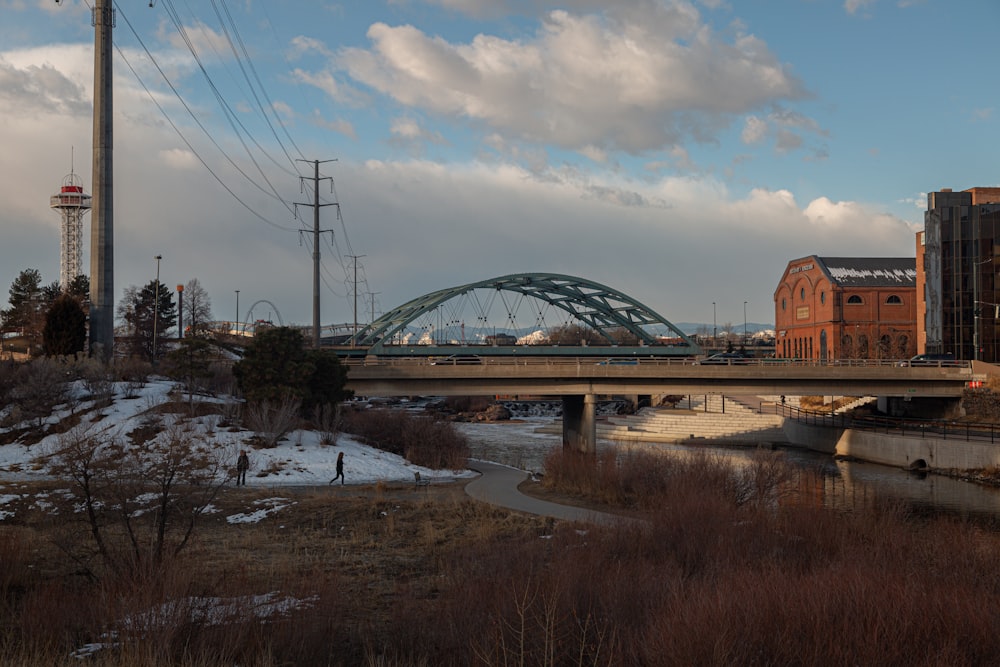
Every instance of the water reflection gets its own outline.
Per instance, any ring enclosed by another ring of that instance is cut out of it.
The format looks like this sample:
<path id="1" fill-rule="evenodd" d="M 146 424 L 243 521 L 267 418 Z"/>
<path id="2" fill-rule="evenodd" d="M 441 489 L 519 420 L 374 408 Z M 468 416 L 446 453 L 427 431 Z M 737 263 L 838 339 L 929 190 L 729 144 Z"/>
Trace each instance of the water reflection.
<path id="1" fill-rule="evenodd" d="M 853 461 L 835 461 L 828 455 L 790 448 L 782 450 L 784 456 L 802 472 L 799 481 L 799 500 L 837 509 L 857 509 L 867 507 L 880 500 L 902 501 L 918 512 L 938 512 L 973 518 L 1000 522 L 1000 489 L 963 481 L 939 475 L 914 473 L 898 468 Z M 456 425 L 469 439 L 473 457 L 494 461 L 530 471 L 543 471 L 545 457 L 552 449 L 562 446 L 560 437 L 551 433 L 539 433 L 535 429 L 553 424 L 551 419 L 535 418 L 518 423 L 461 423 Z M 628 446 L 640 446 L 669 455 L 686 455 L 706 448 L 667 444 L 629 442 Z M 748 461 L 753 451 L 744 447 L 710 447 L 713 452 L 738 462 Z M 598 450 L 620 447 L 617 443 L 599 440 Z"/>

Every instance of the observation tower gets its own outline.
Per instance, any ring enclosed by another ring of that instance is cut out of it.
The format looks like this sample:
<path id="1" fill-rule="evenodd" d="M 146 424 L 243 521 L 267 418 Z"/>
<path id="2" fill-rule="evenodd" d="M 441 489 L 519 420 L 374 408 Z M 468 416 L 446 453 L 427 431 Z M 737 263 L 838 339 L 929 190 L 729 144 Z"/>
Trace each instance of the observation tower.
<path id="1" fill-rule="evenodd" d="M 63 179 L 60 192 L 50 197 L 50 208 L 58 210 L 62 219 L 60 240 L 60 286 L 65 292 L 74 278 L 82 273 L 82 219 L 84 214 L 91 209 L 92 196 L 84 193 L 81 179 L 72 172 Z"/>

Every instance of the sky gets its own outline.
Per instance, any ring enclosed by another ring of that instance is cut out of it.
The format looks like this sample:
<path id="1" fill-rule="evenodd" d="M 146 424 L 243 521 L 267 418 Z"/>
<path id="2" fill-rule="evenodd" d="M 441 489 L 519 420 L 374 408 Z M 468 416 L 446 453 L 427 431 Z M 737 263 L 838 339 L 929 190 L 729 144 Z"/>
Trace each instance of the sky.
<path id="1" fill-rule="evenodd" d="M 774 290 L 788 261 L 807 256 L 914 256 L 928 191 L 1000 185 L 988 146 L 1000 138 L 1000 93 L 986 75 L 1000 50 L 992 30 L 1000 16 L 996 0 L 744 0 L 619 0 L 614 3 L 583 0 L 379 0 L 337 2 L 263 0 L 118 0 L 114 66 L 114 256 L 116 301 L 128 286 L 148 284 L 156 275 L 169 287 L 197 279 L 207 291 L 216 320 L 268 319 L 286 324 L 312 323 L 314 161 L 321 161 L 319 187 L 320 209 L 321 323 L 362 322 L 429 292 L 524 271 L 577 276 L 622 291 L 673 322 L 774 322 Z M 59 217 L 47 204 L 71 169 L 91 191 L 93 36 L 88 5 L 78 0 L 0 0 L 0 306 L 19 271 L 35 267 L 47 284 L 59 278 Z M 89 267 L 89 215 L 84 228 L 84 267 Z"/>

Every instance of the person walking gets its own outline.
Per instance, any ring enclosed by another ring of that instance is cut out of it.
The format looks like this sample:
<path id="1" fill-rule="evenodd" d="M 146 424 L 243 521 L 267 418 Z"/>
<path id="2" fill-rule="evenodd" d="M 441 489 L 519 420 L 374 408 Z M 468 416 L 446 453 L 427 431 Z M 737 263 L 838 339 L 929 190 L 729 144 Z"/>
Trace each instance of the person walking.
<path id="1" fill-rule="evenodd" d="M 339 452 L 338 457 L 336 463 L 336 475 L 330 482 L 332 485 L 338 478 L 341 479 L 342 485 L 344 484 L 343 459 L 344 455 L 343 452 Z"/>
<path id="2" fill-rule="evenodd" d="M 237 469 L 237 477 L 236 484 L 237 486 L 246 484 L 246 473 L 249 467 L 249 460 L 245 450 L 241 450 L 238 457 L 236 469 Z"/>

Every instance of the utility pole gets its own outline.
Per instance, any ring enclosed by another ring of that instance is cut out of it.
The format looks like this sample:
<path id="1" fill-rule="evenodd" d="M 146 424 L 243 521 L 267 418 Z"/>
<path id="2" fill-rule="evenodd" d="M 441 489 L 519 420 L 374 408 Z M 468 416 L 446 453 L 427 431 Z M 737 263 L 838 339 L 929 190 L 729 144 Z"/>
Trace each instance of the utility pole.
<path id="1" fill-rule="evenodd" d="M 162 256 L 158 254 L 154 258 L 156 261 L 156 280 L 154 290 L 154 316 L 153 321 L 152 344 L 151 363 L 155 369 L 157 360 L 157 337 L 159 289 L 160 281 L 159 282 L 160 272 L 160 263 Z"/>
<path id="2" fill-rule="evenodd" d="M 114 339 L 113 207 L 113 64 L 112 55 L 115 14 L 112 0 L 94 0 L 92 11 L 92 23 L 95 29 L 93 127 L 92 195 L 90 261 L 90 304 L 89 345 L 90 353 L 106 361 L 112 359 Z M 154 0 L 150 0 L 149 7 L 154 6 Z"/>
<path id="3" fill-rule="evenodd" d="M 314 165 L 313 188 L 313 202 L 309 204 L 296 203 L 296 212 L 299 205 L 307 206 L 311 205 L 313 209 L 313 323 L 312 347 L 318 349 L 320 345 L 320 249 L 319 238 L 321 232 L 328 232 L 332 234 L 334 230 L 321 230 L 319 226 L 319 211 L 322 206 L 340 206 L 335 202 L 324 204 L 320 203 L 318 194 L 319 174 L 319 164 L 327 162 L 331 162 L 336 160 L 315 160 L 311 161 Z M 332 189 L 332 178 L 326 176 L 321 180 L 330 180 Z M 306 177 L 300 177 L 301 182 Z M 304 160 L 297 161 L 309 162 Z"/>
<path id="4" fill-rule="evenodd" d="M 357 259 L 367 255 L 347 255 L 354 260 L 353 298 L 353 322 L 352 343 L 352 347 L 354 346 L 357 333 L 358 324 L 357 305 Z"/>
<path id="5" fill-rule="evenodd" d="M 375 296 L 381 294 L 381 292 L 369 292 L 371 299 L 371 322 L 374 323 L 375 321 Z"/>

